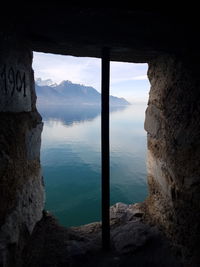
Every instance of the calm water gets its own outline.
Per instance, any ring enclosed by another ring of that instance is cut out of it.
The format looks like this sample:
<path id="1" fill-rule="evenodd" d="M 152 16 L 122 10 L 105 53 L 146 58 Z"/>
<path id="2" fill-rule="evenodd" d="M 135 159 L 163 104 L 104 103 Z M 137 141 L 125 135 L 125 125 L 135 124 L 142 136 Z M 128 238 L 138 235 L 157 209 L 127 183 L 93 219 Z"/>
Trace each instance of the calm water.
<path id="1" fill-rule="evenodd" d="M 41 160 L 46 189 L 46 209 L 53 213 L 59 220 L 62 225 L 69 226 L 75 226 L 91 222 L 100 220 L 101 206 L 100 208 L 101 196 L 100 186 L 101 184 L 100 126 L 100 112 L 99 108 L 83 106 L 78 111 L 77 107 L 39 107 L 39 110 L 43 117 L 44 125 L 42 139 Z M 111 170 L 111 204 L 118 202 L 131 203 L 143 201 L 147 195 L 146 172 L 146 133 L 143 128 L 144 122 L 144 113 L 146 108 L 146 104 L 137 104 L 124 108 L 112 110 L 110 114 Z"/>

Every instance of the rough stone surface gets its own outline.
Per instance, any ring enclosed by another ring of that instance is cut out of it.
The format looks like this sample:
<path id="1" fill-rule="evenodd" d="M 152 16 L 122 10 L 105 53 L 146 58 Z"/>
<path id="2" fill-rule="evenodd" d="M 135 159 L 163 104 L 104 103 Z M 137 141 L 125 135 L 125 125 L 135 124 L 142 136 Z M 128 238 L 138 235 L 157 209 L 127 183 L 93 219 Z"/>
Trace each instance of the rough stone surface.
<path id="1" fill-rule="evenodd" d="M 164 197 L 168 195 L 170 200 L 171 198 L 171 189 L 169 181 L 166 179 L 167 167 L 165 162 L 158 158 L 154 157 L 154 156 L 151 152 L 151 150 L 148 150 L 147 155 L 147 168 L 148 176 L 150 177 L 154 177 L 155 182 L 158 184 L 161 189 L 161 193 L 163 193 Z M 168 205 L 172 205 L 172 203 L 173 202 L 169 201 Z"/>
<path id="2" fill-rule="evenodd" d="M 20 44 L 15 38 L 8 38 L 1 43 L 0 66 L 0 140 L 0 266 L 17 266 L 17 262 L 20 264 L 21 253 L 35 225 L 41 218 L 44 205 L 44 189 L 40 164 L 40 150 L 42 125 L 41 118 L 35 107 L 35 100 L 36 100 L 33 81 L 33 72 L 31 67 L 32 61 L 32 52 L 26 48 L 24 43 Z"/>
<path id="3" fill-rule="evenodd" d="M 35 225 L 42 217 L 42 212 L 44 205 L 44 186 L 43 186 L 41 174 L 36 175 L 38 176 L 29 177 L 28 181 L 15 193 L 15 201 L 16 205 L 11 213 L 7 216 L 4 224 L 2 225 L 0 233 L 0 256 L 5 260 L 4 264 L 8 261 L 8 257 L 12 257 L 14 262 L 20 261 L 21 254 L 20 254 L 27 237 L 30 236 Z M 13 255 L 9 255 L 8 246 L 12 246 L 16 247 L 16 252 L 12 251 Z"/>
<path id="4" fill-rule="evenodd" d="M 41 134 L 43 127 L 43 123 L 38 123 L 35 128 L 33 128 L 27 131 L 26 136 L 26 138 L 25 143 L 26 141 L 27 159 L 30 160 L 34 160 L 39 158 L 40 156 L 41 138 Z"/>
<path id="5" fill-rule="evenodd" d="M 14 9 L 9 9 L 9 21 L 8 14 L 3 12 L 0 18 L 2 29 L 8 32 L 12 31 L 28 41 L 32 50 L 43 52 L 88 57 L 101 57 L 103 47 L 110 47 L 110 52 L 111 60 L 129 62 L 149 62 L 149 60 L 165 53 L 175 53 L 182 56 L 191 53 L 199 58 L 199 41 L 197 37 L 198 27 L 198 7 L 186 5 L 182 5 L 180 10 L 180 6 L 171 6 L 153 5 L 150 1 L 140 7 L 126 7 L 124 4 L 117 7 L 96 7 L 76 7 L 67 5 L 66 2 L 58 4 L 54 2 L 46 4 L 41 2 L 37 4 L 31 1 L 32 5 L 16 5 Z"/>
<path id="6" fill-rule="evenodd" d="M 0 92 L 0 112 L 28 112 L 32 110 L 32 96 L 34 101 L 33 89 L 34 85 L 34 81 L 32 68 L 30 63 L 32 59 L 32 51 L 23 49 L 23 45 L 19 46 L 18 41 L 12 38 L 10 39 L 8 38 L 6 42 L 2 42 L 0 48 Z"/>
<path id="7" fill-rule="evenodd" d="M 120 202 L 110 207 L 110 217 L 111 225 L 121 224 L 124 223 L 128 222 L 132 220 L 137 220 L 137 219 L 142 217 L 144 213 L 143 209 L 144 211 L 143 203 L 139 203 L 128 205 Z"/>
<path id="8" fill-rule="evenodd" d="M 177 260 L 171 249 L 168 241 L 157 228 L 146 223 L 143 220 L 144 215 L 143 204 L 127 205 L 120 202 L 110 208 L 111 216 L 111 251 L 106 253 L 101 250 L 101 223 L 99 222 L 89 224 L 78 227 L 66 228 L 59 226 L 55 219 L 49 213 L 45 213 L 43 218 L 36 226 L 23 256 L 23 266 L 36 266 L 40 267 L 53 266 L 72 266 L 70 267 L 86 266 L 90 267 L 97 266 L 102 267 L 111 266 L 127 267 L 131 266 L 144 267 L 149 266 L 162 267 L 181 267 L 181 265 Z"/>
<path id="9" fill-rule="evenodd" d="M 146 113 L 145 127 L 148 134 L 148 173 L 149 195 L 147 202 L 146 201 L 150 220 L 160 226 L 171 239 L 179 252 L 184 262 L 187 262 L 188 266 L 198 266 L 199 262 L 199 246 L 200 238 L 199 234 L 200 230 L 199 218 L 200 210 L 200 169 L 199 165 L 200 159 L 200 122 L 199 118 L 200 110 L 200 85 L 199 72 L 194 58 L 185 58 L 184 60 L 173 56 L 163 56 L 149 63 L 148 75 L 151 85 L 148 107 Z"/>
<path id="10" fill-rule="evenodd" d="M 149 226 L 148 226 L 144 224 L 139 221 L 137 222 L 133 221 L 126 224 L 124 226 L 118 227 L 113 231 L 112 232 L 112 240 L 115 245 L 115 248 L 118 253 L 124 253 L 133 252 L 146 244 L 147 242 L 152 236 L 153 235 L 152 230 L 150 230 Z"/>

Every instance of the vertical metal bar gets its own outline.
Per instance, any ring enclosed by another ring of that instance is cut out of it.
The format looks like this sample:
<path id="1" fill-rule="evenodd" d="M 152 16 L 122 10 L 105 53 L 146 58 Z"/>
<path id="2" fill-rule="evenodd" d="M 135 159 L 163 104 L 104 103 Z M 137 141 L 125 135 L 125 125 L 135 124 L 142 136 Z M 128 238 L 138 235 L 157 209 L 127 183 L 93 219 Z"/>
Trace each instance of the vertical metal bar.
<path id="1" fill-rule="evenodd" d="M 110 250 L 110 164 L 109 133 L 109 91 L 110 69 L 109 48 L 103 48 L 102 53 L 102 66 L 101 73 L 102 77 L 101 84 L 101 146 L 102 168 L 102 224 L 102 250 Z"/>

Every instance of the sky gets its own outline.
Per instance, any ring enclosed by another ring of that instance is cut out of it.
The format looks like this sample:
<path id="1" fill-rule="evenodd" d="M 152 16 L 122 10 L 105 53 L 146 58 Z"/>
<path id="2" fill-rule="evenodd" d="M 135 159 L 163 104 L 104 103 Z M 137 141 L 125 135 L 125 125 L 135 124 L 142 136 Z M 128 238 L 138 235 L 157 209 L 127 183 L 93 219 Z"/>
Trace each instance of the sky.
<path id="1" fill-rule="evenodd" d="M 64 80 L 68 80 L 74 83 L 84 84 L 84 85 L 93 87 L 100 92 L 101 90 L 101 60 L 96 58 L 80 57 L 76 57 L 34 52 L 33 63 L 33 69 L 35 74 L 35 78 L 47 79 L 51 79 L 54 83 L 59 83 Z M 139 102 L 147 102 L 150 86 L 147 76 L 147 70 L 148 64 L 115 62 L 110 62 L 110 94 L 114 96 L 126 98 L 130 103 Z"/>

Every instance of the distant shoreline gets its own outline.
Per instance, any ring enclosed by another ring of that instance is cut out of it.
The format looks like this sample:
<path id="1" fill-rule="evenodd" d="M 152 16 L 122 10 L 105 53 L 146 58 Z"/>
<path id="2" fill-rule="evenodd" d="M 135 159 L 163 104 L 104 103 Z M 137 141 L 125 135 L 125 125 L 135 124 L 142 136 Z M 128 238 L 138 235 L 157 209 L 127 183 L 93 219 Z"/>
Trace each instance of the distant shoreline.
<path id="1" fill-rule="evenodd" d="M 37 97 L 37 101 L 40 103 L 51 105 L 56 105 L 54 104 L 61 105 L 97 105 L 101 106 L 101 94 L 94 88 L 90 86 L 80 85 L 82 84 L 76 84 L 69 81 L 64 81 L 57 85 L 58 84 L 50 85 L 44 85 L 44 83 L 41 85 L 38 85 L 36 80 L 35 87 Z M 113 106 L 127 106 L 131 104 L 126 100 L 127 99 L 117 97 L 110 95 L 110 105 Z M 42 83 L 41 78 L 40 80 L 40 84 Z"/>

